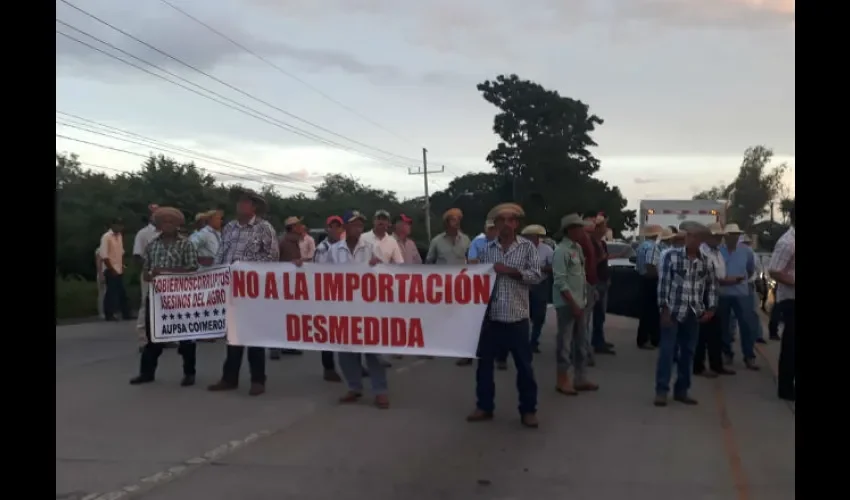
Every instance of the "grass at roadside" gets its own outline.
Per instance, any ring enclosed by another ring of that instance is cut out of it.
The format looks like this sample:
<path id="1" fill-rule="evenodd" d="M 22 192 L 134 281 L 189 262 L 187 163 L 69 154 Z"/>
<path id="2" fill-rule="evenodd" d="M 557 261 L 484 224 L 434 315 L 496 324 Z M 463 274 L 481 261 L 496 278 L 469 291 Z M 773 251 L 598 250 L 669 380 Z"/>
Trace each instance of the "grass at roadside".
<path id="1" fill-rule="evenodd" d="M 56 320 L 96 317 L 98 313 L 97 301 L 98 297 L 98 288 L 96 282 L 88 281 L 78 278 L 64 278 L 56 277 Z M 125 284 L 129 298 L 131 309 L 134 313 L 138 309 L 140 292 L 139 287 Z"/>

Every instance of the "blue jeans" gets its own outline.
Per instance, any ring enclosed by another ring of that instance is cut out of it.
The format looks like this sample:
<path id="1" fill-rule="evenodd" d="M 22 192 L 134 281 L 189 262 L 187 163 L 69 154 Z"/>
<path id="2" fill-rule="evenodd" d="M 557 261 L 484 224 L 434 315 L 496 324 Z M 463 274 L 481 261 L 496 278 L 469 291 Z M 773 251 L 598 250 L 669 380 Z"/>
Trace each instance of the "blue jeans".
<path id="1" fill-rule="evenodd" d="M 507 351 L 513 356 L 516 372 L 516 384 L 519 395 L 519 411 L 521 415 L 536 412 L 537 396 L 537 386 L 532 367 L 532 352 L 529 335 L 529 320 L 507 323 L 487 320 L 479 341 L 478 351 L 479 357 L 476 372 L 476 388 L 477 408 L 485 412 L 492 413 L 495 407 L 495 392 L 494 365 L 496 357 L 502 352 Z"/>
<path id="2" fill-rule="evenodd" d="M 674 387 L 674 396 L 686 396 L 691 384 L 693 358 L 699 334 L 699 324 L 693 312 L 689 312 L 685 319 L 681 321 L 674 318 L 672 326 L 661 325 L 659 352 L 656 370 L 656 394 L 665 396 L 669 393 L 672 374 L 674 356 L 678 351 L 677 372 L 677 377 Z"/>
<path id="3" fill-rule="evenodd" d="M 734 314 L 738 324 L 742 352 L 745 360 L 752 360 L 756 357 L 754 347 L 757 329 L 756 324 L 758 320 L 751 295 L 744 295 L 740 296 L 719 296 L 717 312 L 720 318 L 722 329 L 723 351 L 727 356 L 734 357 L 731 314 Z"/>
<path id="4" fill-rule="evenodd" d="M 361 364 L 361 353 L 353 352 L 339 352 L 338 355 L 340 368 L 351 392 L 363 393 L 363 369 Z M 388 388 L 386 369 L 380 360 L 379 355 L 371 353 L 362 354 L 369 371 L 369 377 L 371 381 L 372 391 L 375 395 L 386 395 Z"/>
<path id="5" fill-rule="evenodd" d="M 592 326 L 591 343 L 594 348 L 603 348 L 608 346 L 605 338 L 603 329 L 607 311 L 608 291 L 610 283 L 606 282 L 599 282 L 596 287 L 599 296 L 594 306 L 592 317 Z"/>

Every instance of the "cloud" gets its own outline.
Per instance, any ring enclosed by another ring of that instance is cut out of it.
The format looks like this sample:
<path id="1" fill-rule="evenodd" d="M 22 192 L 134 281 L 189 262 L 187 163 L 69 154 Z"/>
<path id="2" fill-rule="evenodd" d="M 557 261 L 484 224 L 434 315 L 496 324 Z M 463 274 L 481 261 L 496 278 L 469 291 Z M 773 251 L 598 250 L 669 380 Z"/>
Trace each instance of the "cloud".
<path id="1" fill-rule="evenodd" d="M 661 181 L 661 179 L 649 178 L 635 177 L 633 180 L 634 183 L 639 185 L 644 184 L 649 184 L 656 183 Z"/>
<path id="2" fill-rule="evenodd" d="M 272 37 L 257 36 L 255 30 L 248 30 L 251 22 L 247 15 L 227 16 L 205 4 L 203 9 L 186 7 L 189 12 L 246 47 L 268 59 L 284 58 L 312 71 L 338 71 L 367 78 L 377 84 L 424 84 L 436 86 L 453 84 L 463 78 L 460 74 L 444 71 L 407 72 L 395 65 L 372 63 L 344 50 L 298 46 Z M 169 10 L 148 11 L 142 10 L 130 12 L 104 4 L 99 7 L 81 6 L 88 12 L 176 58 L 207 72 L 220 65 L 235 64 L 241 60 L 262 64 L 240 48 L 192 21 Z M 57 1 L 57 18 L 73 27 L 57 22 L 57 29 L 71 36 L 135 64 L 146 65 L 87 36 L 88 34 L 151 63 L 179 74 L 188 70 L 183 65 L 164 54 L 150 48 Z M 87 76 L 105 80 L 126 78 L 127 66 L 57 33 L 56 38 L 56 65 L 77 76 Z"/>

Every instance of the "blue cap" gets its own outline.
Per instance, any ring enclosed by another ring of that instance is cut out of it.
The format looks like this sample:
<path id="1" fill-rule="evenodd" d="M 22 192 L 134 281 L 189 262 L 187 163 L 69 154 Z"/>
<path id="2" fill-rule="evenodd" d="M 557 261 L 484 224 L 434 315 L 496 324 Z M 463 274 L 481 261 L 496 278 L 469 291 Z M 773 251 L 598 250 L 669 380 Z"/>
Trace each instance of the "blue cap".
<path id="1" fill-rule="evenodd" d="M 356 210 L 348 210 L 344 212 L 342 219 L 345 224 L 349 223 L 356 219 L 359 219 L 365 222 L 366 218 L 360 212 Z"/>

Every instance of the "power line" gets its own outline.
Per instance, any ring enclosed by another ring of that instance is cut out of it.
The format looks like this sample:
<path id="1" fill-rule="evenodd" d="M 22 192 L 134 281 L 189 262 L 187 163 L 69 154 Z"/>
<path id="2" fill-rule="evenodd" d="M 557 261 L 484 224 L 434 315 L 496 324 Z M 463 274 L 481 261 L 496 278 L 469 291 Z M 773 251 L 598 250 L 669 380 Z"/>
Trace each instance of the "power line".
<path id="1" fill-rule="evenodd" d="M 56 137 L 59 138 L 118 152 L 147 159 L 151 159 L 151 155 L 146 155 L 124 149 L 84 140 L 56 133 Z M 239 179 L 266 184 L 261 180 L 229 173 L 199 167 L 199 169 L 211 174 Z M 269 184 L 292 190 L 308 193 L 313 193 L 316 191 L 293 186 L 283 185 L 279 183 L 270 182 Z"/>
<path id="2" fill-rule="evenodd" d="M 197 160 L 211 162 L 229 168 L 235 168 L 245 171 L 251 171 L 279 178 L 286 182 L 293 183 L 307 184 L 302 180 L 290 175 L 278 173 L 242 164 L 203 153 L 131 132 L 127 131 L 68 113 L 57 111 L 58 114 L 69 116 L 81 122 L 90 122 L 88 123 L 79 123 L 66 119 L 57 119 L 56 123 L 68 127 L 126 142 L 163 150 L 175 150 L 170 152 Z M 115 136 L 114 134 L 125 135 L 143 142 Z M 94 127 L 105 129 L 109 133 L 99 130 Z"/>
<path id="3" fill-rule="evenodd" d="M 263 121 L 288 132 L 325 144 L 354 153 L 366 158 L 403 168 L 409 168 L 384 158 L 376 157 L 351 147 L 335 142 L 296 128 L 271 116 L 188 80 L 166 69 L 160 67 L 68 24 L 57 18 L 56 21 L 90 38 L 130 57 L 159 70 L 187 84 L 202 90 L 202 92 L 149 70 L 132 62 L 123 59 L 100 48 L 78 39 L 59 30 L 56 33 L 99 53 L 143 72 L 172 84 L 205 98 L 256 119 Z M 203 91 L 212 95 L 205 95 Z"/>
<path id="4" fill-rule="evenodd" d="M 190 64 L 115 26 L 93 14 L 75 5 L 67 0 L 59 0 L 86 16 L 133 40 L 158 53 L 228 88 L 242 95 L 299 121 L 331 135 L 385 155 L 407 161 L 417 161 L 410 158 L 387 151 L 350 138 L 314 123 L 253 95 Z"/>
<path id="5" fill-rule="evenodd" d="M 363 114 L 335 99 L 318 88 L 294 74 L 288 71 L 239 42 L 181 8 L 166 0 L 158 0 L 175 11 L 202 26 L 213 33 L 261 61 L 282 74 L 298 82 L 312 90 L 322 97 L 378 128 L 400 139 L 412 144 L 412 141 L 392 130 L 369 118 Z"/>

